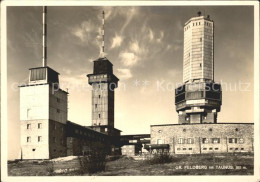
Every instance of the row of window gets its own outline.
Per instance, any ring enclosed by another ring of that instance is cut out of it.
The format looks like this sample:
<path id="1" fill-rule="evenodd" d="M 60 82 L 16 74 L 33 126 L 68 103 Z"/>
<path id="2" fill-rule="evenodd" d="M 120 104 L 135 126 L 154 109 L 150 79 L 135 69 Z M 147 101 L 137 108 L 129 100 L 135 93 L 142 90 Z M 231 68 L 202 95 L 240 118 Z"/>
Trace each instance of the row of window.
<path id="1" fill-rule="evenodd" d="M 195 22 L 191 25 L 196 26 L 202 25 L 201 24 L 201 22 Z M 211 24 L 208 22 L 204 22 L 204 25 L 211 27 Z M 188 26 L 184 28 L 184 31 L 188 30 L 190 27 L 190 25 L 188 25 Z"/>
<path id="2" fill-rule="evenodd" d="M 190 118 L 189 117 L 185 117 L 185 120 L 188 121 L 189 121 Z M 207 117 L 206 116 L 202 116 L 202 119 L 207 119 Z M 211 128 L 209 128 L 209 131 L 211 132 L 214 130 Z M 237 132 L 240 130 L 237 128 L 235 128 L 235 131 Z M 162 133 L 162 130 L 158 130 L 158 133 Z M 184 132 L 188 131 L 184 128 L 183 131 Z"/>
<path id="3" fill-rule="evenodd" d="M 192 150 L 192 148 L 177 148 L 178 152 L 180 150 Z M 205 148 L 201 149 L 205 151 L 206 150 L 213 150 L 213 147 L 209 147 L 211 148 Z M 236 150 L 236 151 L 240 149 L 238 148 L 229 148 L 229 150 Z M 214 148 L 214 150 L 219 150 L 219 148 Z M 245 150 L 243 149 L 245 148 L 240 148 L 241 151 Z"/>
<path id="4" fill-rule="evenodd" d="M 220 138 L 202 138 L 202 143 L 205 144 L 211 143 L 216 144 L 220 143 Z M 194 138 L 179 138 L 178 140 L 178 144 L 194 144 Z M 228 141 L 230 143 L 238 143 L 242 144 L 244 143 L 244 139 L 242 138 L 229 138 Z"/>
<path id="5" fill-rule="evenodd" d="M 76 129 L 73 131 L 77 134 L 84 135 L 90 137 L 95 137 L 95 134 L 81 131 L 82 130 Z M 102 137 L 96 136 L 96 138 L 102 140 L 100 141 L 104 141 L 104 138 Z M 105 128 L 105 132 L 109 131 L 108 130 L 108 128 Z"/>
<path id="6" fill-rule="evenodd" d="M 38 136 L 37 139 L 38 142 L 42 142 L 43 140 L 42 141 L 42 136 Z M 31 136 L 27 136 L 27 143 L 30 143 L 31 141 Z M 53 143 L 56 143 L 57 141 L 56 137 L 53 137 Z M 63 146 L 64 142 L 63 139 L 60 139 L 60 144 L 62 144 Z"/>
<path id="7" fill-rule="evenodd" d="M 38 123 L 37 125 L 38 129 L 41 129 L 42 127 L 42 123 Z M 31 124 L 29 124 L 31 123 L 27 124 L 27 129 L 31 129 Z"/>

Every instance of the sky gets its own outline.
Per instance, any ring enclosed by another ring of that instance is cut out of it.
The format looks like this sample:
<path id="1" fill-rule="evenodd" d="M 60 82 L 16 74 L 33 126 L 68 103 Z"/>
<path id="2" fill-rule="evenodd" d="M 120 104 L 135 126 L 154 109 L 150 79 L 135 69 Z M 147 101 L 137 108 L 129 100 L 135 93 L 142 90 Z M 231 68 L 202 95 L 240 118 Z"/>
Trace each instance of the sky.
<path id="1" fill-rule="evenodd" d="M 115 92 L 115 128 L 122 130 L 122 134 L 150 134 L 150 125 L 161 124 L 178 124 L 178 119 L 174 103 L 174 88 L 182 82 L 183 46 L 183 24 L 192 17 L 196 16 L 199 10 L 205 15 L 209 14 L 215 25 L 214 36 L 215 81 L 222 83 L 223 91 L 221 110 L 218 115 L 218 122 L 253 122 L 254 85 L 254 51 L 253 41 L 254 29 L 253 7 L 245 6 L 162 6 L 136 6 L 134 7 L 48 7 L 47 22 L 47 42 L 48 66 L 60 73 L 60 87 L 69 92 L 68 111 L 68 120 L 86 126 L 91 125 L 91 88 L 88 84 L 87 74 L 93 73 L 93 61 L 99 57 L 101 45 L 102 11 L 105 10 L 105 48 L 106 56 L 113 64 L 114 74 L 120 79 L 119 86 Z M 7 40 L 8 116 L 8 159 L 19 158 L 20 152 L 19 90 L 18 85 L 28 83 L 29 68 L 42 66 L 42 7 L 7 7 Z"/>

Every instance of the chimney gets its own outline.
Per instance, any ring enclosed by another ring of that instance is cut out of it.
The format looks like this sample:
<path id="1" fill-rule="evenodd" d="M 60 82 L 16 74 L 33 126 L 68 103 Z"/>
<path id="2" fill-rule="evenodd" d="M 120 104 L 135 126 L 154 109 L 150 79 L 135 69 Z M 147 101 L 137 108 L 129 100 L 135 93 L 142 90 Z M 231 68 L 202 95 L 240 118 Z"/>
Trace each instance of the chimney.
<path id="1" fill-rule="evenodd" d="M 43 6 L 43 14 L 42 19 L 43 23 L 42 21 L 43 25 L 43 40 L 42 38 L 43 43 L 42 41 L 43 47 L 43 53 L 42 62 L 42 66 L 45 67 L 47 66 L 47 23 L 46 25 L 47 17 L 47 7 L 45 6 Z"/>

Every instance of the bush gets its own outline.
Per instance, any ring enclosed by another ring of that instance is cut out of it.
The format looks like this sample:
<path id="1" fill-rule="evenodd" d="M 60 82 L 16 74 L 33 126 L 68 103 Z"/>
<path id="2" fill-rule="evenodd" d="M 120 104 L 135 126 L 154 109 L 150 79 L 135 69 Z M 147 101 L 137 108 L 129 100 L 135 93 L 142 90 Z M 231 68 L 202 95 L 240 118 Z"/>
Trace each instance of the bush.
<path id="1" fill-rule="evenodd" d="M 83 174 L 85 174 L 87 173 L 91 175 L 92 174 L 100 171 L 104 171 L 105 170 L 106 162 L 107 149 L 101 144 L 100 143 L 96 143 L 92 145 L 91 150 L 88 155 L 85 155 L 81 157 L 79 157 L 80 168 L 80 172 Z"/>
<path id="2" fill-rule="evenodd" d="M 156 164 L 162 164 L 166 163 L 177 162 L 177 158 L 176 158 L 172 156 L 168 153 L 163 153 L 159 154 L 154 154 L 152 157 L 152 158 L 146 160 L 145 163 L 147 163 L 151 165 Z"/>

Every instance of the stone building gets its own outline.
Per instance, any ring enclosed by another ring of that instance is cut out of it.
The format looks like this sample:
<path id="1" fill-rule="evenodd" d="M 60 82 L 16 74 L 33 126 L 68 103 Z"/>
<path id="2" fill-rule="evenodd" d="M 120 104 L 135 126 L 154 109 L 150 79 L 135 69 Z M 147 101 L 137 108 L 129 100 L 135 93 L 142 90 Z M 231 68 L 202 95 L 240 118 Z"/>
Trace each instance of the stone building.
<path id="1" fill-rule="evenodd" d="M 158 125 L 151 125 L 151 144 L 144 147 L 152 153 L 161 152 L 169 152 L 172 154 L 190 154 L 213 153 L 248 152 L 254 152 L 253 138 L 254 134 L 254 127 L 253 123 L 217 123 L 217 112 L 219 112 L 222 102 L 222 94 L 221 85 L 214 82 L 214 23 L 209 16 L 202 16 L 199 12 L 197 17 L 193 17 L 186 22 L 184 26 L 184 42 L 183 65 L 183 85 L 175 89 L 175 103 L 178 114 L 178 124 Z"/>

